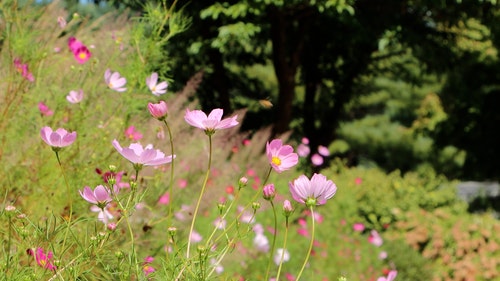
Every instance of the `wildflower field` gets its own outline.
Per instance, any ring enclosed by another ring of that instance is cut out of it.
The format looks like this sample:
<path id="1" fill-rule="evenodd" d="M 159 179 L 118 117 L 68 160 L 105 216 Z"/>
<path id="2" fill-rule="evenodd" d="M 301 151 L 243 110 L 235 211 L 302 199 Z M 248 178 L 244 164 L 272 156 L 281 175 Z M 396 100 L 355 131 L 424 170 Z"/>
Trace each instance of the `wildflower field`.
<path id="1" fill-rule="evenodd" d="M 169 54 L 162 51 L 164 44 L 176 44 L 176 34 L 188 28 L 187 21 L 166 4 L 148 6 L 146 16 L 131 16 L 124 13 L 108 13 L 94 20 L 75 14 L 69 14 L 58 1 L 45 5 L 7 0 L 0 3 L 0 159 L 1 223 L 0 280 L 380 280 L 497 280 L 500 276 L 500 223 L 489 214 L 469 214 L 466 204 L 456 197 L 455 182 L 431 171 L 385 173 L 375 168 L 348 167 L 339 159 L 332 159 L 332 166 L 312 174 L 305 160 L 309 149 L 307 139 L 296 141 L 287 134 L 272 139 L 269 127 L 252 133 L 240 129 L 247 110 L 226 113 L 219 108 L 202 111 L 195 94 L 203 79 L 204 72 L 193 73 L 179 92 L 168 90 L 176 75 L 168 71 Z M 330 157 L 329 147 L 322 147 L 318 161 Z M 164 63 L 165 69 L 154 69 Z"/>

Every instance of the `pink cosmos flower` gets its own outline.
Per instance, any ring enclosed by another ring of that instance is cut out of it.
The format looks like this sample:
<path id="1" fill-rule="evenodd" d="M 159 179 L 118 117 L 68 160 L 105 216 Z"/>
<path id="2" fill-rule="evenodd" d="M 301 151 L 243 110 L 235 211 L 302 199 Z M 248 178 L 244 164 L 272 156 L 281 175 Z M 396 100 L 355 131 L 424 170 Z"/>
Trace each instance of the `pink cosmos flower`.
<path id="1" fill-rule="evenodd" d="M 300 203 L 306 204 L 306 206 L 310 207 L 316 205 L 321 205 L 325 204 L 327 200 L 331 198 L 336 194 L 337 188 L 335 184 L 331 180 L 327 180 L 327 179 L 324 175 L 315 173 L 310 180 L 304 175 L 299 176 L 295 181 L 289 183 L 289 188 L 292 195 L 293 199 Z"/>
<path id="2" fill-rule="evenodd" d="M 311 156 L 311 161 L 313 165 L 318 166 L 322 165 L 324 162 L 323 157 L 320 155 L 316 153 Z"/>
<path id="3" fill-rule="evenodd" d="M 271 200 L 275 197 L 276 193 L 274 184 L 268 184 L 263 187 L 263 198 L 266 200 Z"/>
<path id="4" fill-rule="evenodd" d="M 273 259 L 275 264 L 278 265 L 281 263 L 284 263 L 290 260 L 290 254 L 288 250 L 281 248 L 277 248 Z"/>
<path id="5" fill-rule="evenodd" d="M 51 116 L 55 113 L 43 102 L 39 102 L 38 107 L 38 108 L 40 112 L 43 116 Z"/>
<path id="6" fill-rule="evenodd" d="M 86 46 L 81 46 L 80 48 L 76 49 L 74 53 L 73 54 L 78 63 L 83 64 L 89 60 L 92 54 L 91 53 Z"/>
<path id="7" fill-rule="evenodd" d="M 156 104 L 152 103 L 148 103 L 148 109 L 151 115 L 155 118 L 161 121 L 165 119 L 167 117 L 168 111 L 167 105 L 166 102 L 162 101 L 160 101 L 160 102 Z"/>
<path id="8" fill-rule="evenodd" d="M 355 179 L 355 184 L 358 185 L 362 184 L 362 178 L 358 177 Z"/>
<path id="9" fill-rule="evenodd" d="M 379 247 L 383 244 L 383 240 L 382 238 L 376 230 L 372 230 L 368 239 L 369 243 L 370 243 L 378 247 Z"/>
<path id="10" fill-rule="evenodd" d="M 330 153 L 327 147 L 320 145 L 319 145 L 317 150 L 319 154 L 325 157 L 329 156 L 330 154 Z"/>
<path id="11" fill-rule="evenodd" d="M 200 234 L 196 231 L 193 230 L 192 234 L 191 232 L 190 241 L 193 243 L 197 243 L 201 242 L 203 238 L 202 238 L 201 234 Z"/>
<path id="12" fill-rule="evenodd" d="M 353 230 L 357 232 L 361 232 L 364 231 L 365 227 L 364 224 L 360 223 L 355 223 L 353 226 Z"/>
<path id="13" fill-rule="evenodd" d="M 254 247 L 259 251 L 262 252 L 266 253 L 269 252 L 270 248 L 269 240 L 268 239 L 265 235 L 261 234 L 257 234 L 254 239 L 253 242 Z"/>
<path id="14" fill-rule="evenodd" d="M 158 204 L 163 205 L 168 205 L 170 202 L 170 196 L 169 192 L 164 193 L 162 196 L 161 195 L 158 201 Z"/>
<path id="15" fill-rule="evenodd" d="M 77 91 L 70 91 L 66 98 L 70 103 L 75 104 L 81 102 L 83 98 L 84 94 L 82 89 L 81 89 Z"/>
<path id="16" fill-rule="evenodd" d="M 151 91 L 153 95 L 159 96 L 166 93 L 168 85 L 169 84 L 165 81 L 158 83 L 158 74 L 155 72 L 150 76 L 146 78 L 146 83 L 148 87 Z"/>
<path id="17" fill-rule="evenodd" d="M 288 200 L 284 200 L 283 205 L 283 212 L 288 216 L 293 212 L 293 208 L 290 201 Z"/>
<path id="18" fill-rule="evenodd" d="M 56 270 L 57 267 L 53 264 L 53 252 L 47 250 L 47 254 L 45 254 L 44 249 L 40 247 L 38 247 L 34 253 L 32 249 L 28 249 L 28 254 L 34 256 L 37 263 L 40 267 L 51 270 Z"/>
<path id="19" fill-rule="evenodd" d="M 109 205 L 103 208 L 101 208 L 96 205 L 92 205 L 89 209 L 93 212 L 97 212 L 98 214 L 98 220 L 102 222 L 106 225 L 108 225 L 109 220 L 113 219 L 114 217 L 112 213 L 111 213 L 109 209 Z"/>
<path id="20" fill-rule="evenodd" d="M 395 279 L 397 275 L 397 271 L 396 270 L 392 270 L 388 273 L 387 277 L 380 277 L 376 280 L 379 281 L 391 281 L 395 280 Z"/>
<path id="21" fill-rule="evenodd" d="M 102 185 L 97 185 L 94 190 L 87 186 L 84 187 L 84 189 L 79 191 L 79 192 L 83 199 L 84 199 L 90 203 L 96 205 L 102 209 L 110 202 L 112 201 L 111 194 L 110 190 Z M 119 190 L 115 190 L 116 192 Z"/>
<path id="22" fill-rule="evenodd" d="M 135 165 L 146 166 L 155 166 L 170 163 L 175 156 L 176 155 L 165 156 L 165 154 L 159 150 L 153 148 L 151 144 L 144 147 L 139 143 L 133 143 L 126 147 L 122 148 L 118 141 L 115 139 L 112 143 L 119 153 L 124 157 Z"/>
<path id="23" fill-rule="evenodd" d="M 126 137 L 134 141 L 135 141 L 139 140 L 143 138 L 143 136 L 140 132 L 136 130 L 135 126 L 129 126 L 125 131 L 124 133 Z"/>
<path id="24" fill-rule="evenodd" d="M 58 128 L 55 132 L 50 127 L 46 126 L 41 129 L 41 137 L 44 141 L 46 143 L 54 148 L 60 148 L 65 147 L 70 145 L 76 140 L 77 134 L 76 132 L 68 133 L 68 131 L 62 128 Z"/>
<path id="25" fill-rule="evenodd" d="M 17 71 L 27 80 L 31 82 L 35 82 L 33 81 L 35 80 L 31 72 L 29 72 L 28 66 L 27 64 L 23 64 L 19 58 L 15 58 L 14 61 L 14 65 Z"/>
<path id="26" fill-rule="evenodd" d="M 310 149 L 308 145 L 302 143 L 297 146 L 297 154 L 301 157 L 305 157 L 309 155 L 310 153 Z"/>
<path id="27" fill-rule="evenodd" d="M 184 117 L 186 122 L 192 126 L 205 130 L 206 133 L 210 135 L 221 129 L 227 129 L 235 126 L 239 124 L 237 120 L 237 115 L 232 117 L 221 120 L 223 115 L 223 109 L 215 109 L 207 116 L 203 111 L 199 110 L 195 110 L 191 111 L 188 108 Z"/>
<path id="28" fill-rule="evenodd" d="M 110 69 L 107 69 L 104 75 L 105 81 L 109 88 L 118 92 L 122 92 L 126 91 L 127 88 L 124 87 L 127 81 L 126 78 L 119 76 L 121 75 L 117 72 L 113 72 L 112 73 Z"/>
<path id="29" fill-rule="evenodd" d="M 298 163 L 298 155 L 295 153 L 293 153 L 293 148 L 289 145 L 283 145 L 282 140 L 280 139 L 276 139 L 266 144 L 266 151 L 267 157 L 272 167 L 276 172 L 280 173 L 293 167 Z"/>

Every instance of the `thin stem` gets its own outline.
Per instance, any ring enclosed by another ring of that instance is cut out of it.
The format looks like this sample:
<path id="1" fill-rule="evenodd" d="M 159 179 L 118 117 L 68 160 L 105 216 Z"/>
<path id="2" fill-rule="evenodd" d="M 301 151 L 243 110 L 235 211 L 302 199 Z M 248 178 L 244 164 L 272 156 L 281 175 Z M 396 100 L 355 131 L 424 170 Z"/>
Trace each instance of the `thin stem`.
<path id="1" fill-rule="evenodd" d="M 308 251 L 305 259 L 301 269 L 296 279 L 296 281 L 300 281 L 299 280 L 304 270 L 310 256 L 310 252 L 311 253 L 314 241 L 315 231 L 315 221 L 314 217 L 315 217 L 313 206 L 308 207 L 310 208 L 312 221 L 312 230 L 310 243 Z"/>
<path id="2" fill-rule="evenodd" d="M 60 159 L 58 151 L 55 151 L 56 157 L 67 188 L 67 197 L 69 201 L 69 215 L 67 223 L 67 228 L 64 237 L 62 247 L 63 251 L 64 251 L 67 238 L 70 228 L 70 226 L 72 218 L 73 209 L 72 198 L 72 194 L 67 178 L 62 165 Z"/>
<path id="3" fill-rule="evenodd" d="M 191 240 L 190 238 L 192 234 L 194 227 L 195 222 L 199 208 L 208 180 L 210 173 L 211 168 L 212 152 L 212 140 L 211 135 L 207 135 L 209 136 L 209 156 L 208 165 L 205 177 L 199 197 L 196 205 L 191 224 L 188 239 L 187 250 L 186 257 L 189 258 L 190 254 L 190 250 Z"/>
<path id="4" fill-rule="evenodd" d="M 272 171 L 272 167 L 270 167 L 266 176 L 266 177 L 261 186 L 256 192 L 252 198 L 249 202 L 241 211 L 238 215 L 224 231 L 215 239 L 214 243 L 215 243 L 225 235 L 232 227 L 236 225 L 239 220 L 239 219 L 244 213 L 255 201 L 261 193 L 262 188 L 267 182 L 269 178 Z M 252 217 L 250 221 L 252 221 L 254 217 Z M 254 214 L 255 216 L 255 211 Z"/>
<path id="5" fill-rule="evenodd" d="M 167 225 L 171 223 L 170 222 L 172 214 L 173 193 L 174 173 L 174 164 L 175 160 L 174 155 L 174 146 L 172 133 L 170 127 L 167 122 L 168 121 L 164 120 L 165 125 L 166 125 L 169 136 L 171 152 L 172 157 L 171 166 L 171 170 L 169 188 L 169 205 Z"/>
<path id="6" fill-rule="evenodd" d="M 274 219 L 274 232 L 272 244 L 270 252 L 270 255 L 267 268 L 266 275 L 264 280 L 269 280 L 269 274 L 271 266 L 273 259 L 273 255 L 275 250 L 275 246 L 277 233 L 277 219 L 276 210 L 273 202 L 271 198 L 269 201 L 272 207 Z"/>
<path id="7" fill-rule="evenodd" d="M 288 221 L 288 217 L 287 215 L 285 219 L 286 221 L 284 238 L 283 249 L 280 261 L 276 278 L 276 281 L 279 281 L 280 275 L 281 270 L 283 262 L 286 249 L 287 243 L 287 239 L 289 227 Z"/>

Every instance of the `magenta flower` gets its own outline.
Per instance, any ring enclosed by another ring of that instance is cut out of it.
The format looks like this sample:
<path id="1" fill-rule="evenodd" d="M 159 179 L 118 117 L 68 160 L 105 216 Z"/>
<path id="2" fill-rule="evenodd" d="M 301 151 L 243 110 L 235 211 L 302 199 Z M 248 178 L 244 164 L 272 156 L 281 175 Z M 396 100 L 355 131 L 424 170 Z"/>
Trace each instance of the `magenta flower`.
<path id="1" fill-rule="evenodd" d="M 55 113 L 43 102 L 39 102 L 38 107 L 38 108 L 40 112 L 43 116 L 51 116 Z"/>
<path id="2" fill-rule="evenodd" d="M 392 270 L 388 273 L 387 277 L 380 277 L 376 280 L 379 281 L 391 281 L 395 280 L 395 279 L 397 275 L 397 271 L 396 270 Z"/>
<path id="3" fill-rule="evenodd" d="M 158 74 L 155 72 L 150 76 L 146 78 L 146 83 L 148 87 L 151 91 L 153 95 L 159 96 L 166 93 L 168 85 L 169 84 L 165 81 L 158 83 Z"/>
<path id="4" fill-rule="evenodd" d="M 70 37 L 68 40 L 68 46 L 70 50 L 73 54 L 77 51 L 76 50 L 85 45 L 79 41 L 74 37 Z"/>
<path id="5" fill-rule="evenodd" d="M 70 91 L 66 98 L 70 103 L 75 104 L 81 102 L 83 98 L 84 94 L 82 89 L 81 89 L 77 91 Z"/>
<path id="6" fill-rule="evenodd" d="M 57 149 L 71 145 L 76 139 L 78 133 L 74 132 L 70 133 L 66 130 L 62 128 L 58 128 L 55 132 L 50 127 L 46 126 L 41 129 L 41 137 L 45 142 L 46 143 L 56 149 Z"/>
<path id="7" fill-rule="evenodd" d="M 191 111 L 188 108 L 184 117 L 186 122 L 192 126 L 205 130 L 205 134 L 212 135 L 217 130 L 223 129 L 227 129 L 235 126 L 239 124 L 237 120 L 237 115 L 232 117 L 221 120 L 223 115 L 223 109 L 215 109 L 207 116 L 203 111 L 199 110 L 195 110 Z"/>
<path id="8" fill-rule="evenodd" d="M 293 152 L 293 148 L 289 145 L 284 145 L 280 139 L 276 139 L 266 144 L 266 153 L 269 161 L 272 167 L 276 172 L 280 173 L 286 170 L 288 170 L 294 166 L 298 163 L 298 155 Z"/>
<path id="9" fill-rule="evenodd" d="M 143 273 L 147 276 L 152 273 L 155 272 L 155 268 L 154 268 L 150 265 L 154 260 L 154 258 L 150 256 L 149 256 L 144 259 L 143 268 Z"/>
<path id="10" fill-rule="evenodd" d="M 37 263 L 40 267 L 51 270 L 55 270 L 57 268 L 53 263 L 53 252 L 49 251 L 48 250 L 46 255 L 43 249 L 44 248 L 38 247 L 35 252 L 31 249 L 28 250 L 28 254 L 34 256 Z"/>
<path id="11" fill-rule="evenodd" d="M 355 223 L 353 226 L 353 230 L 357 232 L 361 232 L 364 231 L 365 227 L 364 224 L 360 223 Z"/>
<path id="12" fill-rule="evenodd" d="M 83 190 L 79 191 L 79 192 L 83 199 L 84 199 L 90 203 L 96 205 L 102 209 L 104 209 L 108 203 L 112 201 L 111 194 L 110 190 L 105 187 L 102 185 L 97 185 L 93 191 L 89 186 L 85 186 Z"/>
<path id="13" fill-rule="evenodd" d="M 118 92 L 122 92 L 126 91 L 127 88 L 124 87 L 127 81 L 126 78 L 119 76 L 121 75 L 117 72 L 113 72 L 112 73 L 110 69 L 107 69 L 104 75 L 105 81 L 109 88 Z"/>
<path id="14" fill-rule="evenodd" d="M 160 101 L 160 102 L 156 104 L 152 103 L 148 103 L 148 109 L 151 115 L 155 118 L 161 121 L 165 119 L 167 117 L 168 111 L 167 105 L 166 102 L 162 101 Z"/>
<path id="15" fill-rule="evenodd" d="M 34 78 L 31 72 L 29 72 L 28 66 L 27 64 L 23 64 L 19 58 L 15 58 L 14 61 L 14 65 L 17 71 L 27 80 L 31 82 L 34 82 Z"/>
<path id="16" fill-rule="evenodd" d="M 140 132 L 136 130 L 134 126 L 129 126 L 124 132 L 126 137 L 134 141 L 135 141 L 139 140 L 143 138 L 143 136 Z"/>
<path id="17" fill-rule="evenodd" d="M 175 156 L 176 155 L 165 156 L 165 154 L 159 150 L 153 149 L 152 145 L 150 144 L 145 147 L 138 143 L 133 143 L 126 147 L 122 148 L 116 139 L 112 143 L 113 145 L 121 155 L 134 164 L 134 166 L 139 165 L 135 168 L 139 168 L 143 166 L 155 166 L 170 163 Z"/>
<path id="18" fill-rule="evenodd" d="M 307 204 L 305 205 L 309 207 L 317 205 L 321 205 L 325 204 L 327 200 L 331 198 L 336 194 L 337 188 L 335 184 L 331 180 L 327 180 L 327 179 L 324 175 L 315 173 L 310 180 L 304 175 L 299 176 L 295 181 L 289 183 L 289 188 L 292 195 L 293 199 L 300 203 Z"/>
<path id="19" fill-rule="evenodd" d="M 90 59 L 91 55 L 92 55 L 91 53 L 86 46 L 81 46 L 80 48 L 76 49 L 74 53 L 73 54 L 78 63 L 83 64 Z"/>

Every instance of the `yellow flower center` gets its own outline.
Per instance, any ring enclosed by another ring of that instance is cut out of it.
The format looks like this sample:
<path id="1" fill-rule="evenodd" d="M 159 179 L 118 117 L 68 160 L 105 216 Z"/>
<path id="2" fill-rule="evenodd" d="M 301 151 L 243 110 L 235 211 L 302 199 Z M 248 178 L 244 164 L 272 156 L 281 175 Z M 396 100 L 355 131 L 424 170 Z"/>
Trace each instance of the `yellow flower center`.
<path id="1" fill-rule="evenodd" d="M 82 53 L 78 53 L 80 54 L 78 55 L 80 59 L 84 59 L 88 57 L 87 56 L 86 53 L 80 52 Z"/>
<path id="2" fill-rule="evenodd" d="M 277 166 L 280 166 L 281 164 L 281 159 L 279 157 L 273 156 L 271 162 Z"/>

